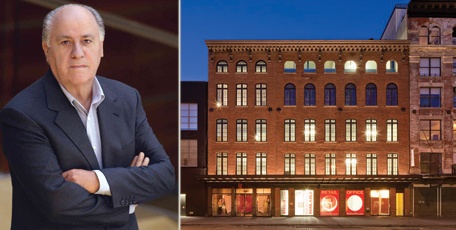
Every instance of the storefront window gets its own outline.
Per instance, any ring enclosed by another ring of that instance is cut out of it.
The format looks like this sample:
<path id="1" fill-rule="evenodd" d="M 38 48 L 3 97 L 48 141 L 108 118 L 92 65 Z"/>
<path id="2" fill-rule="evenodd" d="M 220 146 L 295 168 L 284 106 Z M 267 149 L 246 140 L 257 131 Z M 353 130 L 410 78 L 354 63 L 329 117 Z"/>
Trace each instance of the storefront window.
<path id="1" fill-rule="evenodd" d="M 289 200 L 289 195 L 288 190 L 281 190 L 280 193 L 280 201 L 281 205 L 280 210 L 280 215 L 288 215 L 289 213 L 289 206 L 288 208 Z"/>
<path id="2" fill-rule="evenodd" d="M 271 214 L 271 189 L 269 188 L 258 188 L 256 189 L 257 197 L 256 203 L 257 207 L 257 216 L 270 216 Z"/>
<path id="3" fill-rule="evenodd" d="M 321 190 L 320 193 L 320 215 L 323 216 L 338 216 L 339 214 L 339 190 Z"/>
<path id="4" fill-rule="evenodd" d="M 364 215 L 364 190 L 347 190 L 346 193 L 346 215 Z"/>
<path id="5" fill-rule="evenodd" d="M 371 215 L 389 215 L 389 190 L 372 190 L 371 193 L 371 203 L 372 201 L 371 208 Z"/>
<path id="6" fill-rule="evenodd" d="M 314 191 L 312 190 L 295 190 L 295 215 L 314 215 Z"/>
<path id="7" fill-rule="evenodd" d="M 253 207 L 252 203 L 253 199 L 253 189 L 251 188 L 240 188 L 236 189 L 236 202 L 235 200 L 236 206 L 236 216 L 252 216 Z"/>
<path id="8" fill-rule="evenodd" d="M 231 189 L 229 188 L 216 188 L 212 189 L 212 215 L 215 216 L 229 216 L 231 215 L 232 207 L 232 202 Z"/>

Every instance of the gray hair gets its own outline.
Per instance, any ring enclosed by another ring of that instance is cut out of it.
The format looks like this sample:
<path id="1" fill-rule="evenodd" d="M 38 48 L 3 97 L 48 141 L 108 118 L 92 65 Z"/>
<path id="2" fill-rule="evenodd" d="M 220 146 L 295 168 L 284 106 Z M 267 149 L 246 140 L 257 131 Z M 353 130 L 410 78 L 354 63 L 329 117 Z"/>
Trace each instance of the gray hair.
<path id="1" fill-rule="evenodd" d="M 50 42 L 49 38 L 50 30 L 52 29 L 52 25 L 54 18 L 55 14 L 63 8 L 69 6 L 79 6 L 84 8 L 88 10 L 94 17 L 98 26 L 99 31 L 100 35 L 100 41 L 104 41 L 105 33 L 105 29 L 103 20 L 99 13 L 93 8 L 89 6 L 80 4 L 67 4 L 59 7 L 53 10 L 46 15 L 43 21 L 42 37 L 42 41 L 46 43 L 48 47 L 50 46 Z"/>

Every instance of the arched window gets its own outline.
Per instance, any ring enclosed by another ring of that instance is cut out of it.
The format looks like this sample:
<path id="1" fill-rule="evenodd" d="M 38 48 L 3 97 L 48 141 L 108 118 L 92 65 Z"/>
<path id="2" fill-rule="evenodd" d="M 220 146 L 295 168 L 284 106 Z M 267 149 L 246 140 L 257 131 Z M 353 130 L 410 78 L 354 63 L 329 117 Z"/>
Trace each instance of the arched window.
<path id="1" fill-rule="evenodd" d="M 389 73 L 397 73 L 398 71 L 398 66 L 397 62 L 393 60 L 389 60 L 388 62 L 387 60 L 386 67 L 386 72 Z"/>
<path id="2" fill-rule="evenodd" d="M 366 73 L 377 73 L 377 63 L 374 61 L 371 60 L 366 62 L 365 69 Z"/>
<path id="3" fill-rule="evenodd" d="M 375 84 L 374 84 L 371 83 L 366 86 L 366 106 L 373 106 L 377 105 L 377 89 Z"/>
<path id="4" fill-rule="evenodd" d="M 228 64 L 227 62 L 222 60 L 223 61 L 219 61 L 217 64 L 217 68 L 216 71 L 219 72 L 228 72 Z"/>
<path id="5" fill-rule="evenodd" d="M 336 105 L 336 87 L 332 84 L 330 83 L 325 86 L 325 103 L 323 104 L 332 106 Z"/>
<path id="6" fill-rule="evenodd" d="M 256 69 L 255 71 L 259 73 L 263 73 L 267 72 L 267 69 L 266 62 L 260 60 L 260 62 L 259 60 L 256 64 Z"/>
<path id="7" fill-rule="evenodd" d="M 336 71 L 336 66 L 334 61 L 326 61 L 324 64 L 324 72 L 327 73 L 335 73 Z"/>
<path id="8" fill-rule="evenodd" d="M 307 106 L 315 106 L 316 104 L 316 93 L 315 86 L 312 84 L 306 84 L 304 90 L 304 105 Z"/>
<path id="9" fill-rule="evenodd" d="M 345 86 L 345 105 L 349 106 L 353 106 L 356 105 L 356 89 L 355 85 L 350 83 Z"/>
<path id="10" fill-rule="evenodd" d="M 286 61 L 284 64 L 284 72 L 287 73 L 296 73 L 296 65 L 294 61 Z"/>
<path id="11" fill-rule="evenodd" d="M 442 44 L 441 43 L 441 39 L 440 28 L 436 26 L 435 26 L 431 28 L 429 38 L 429 44 L 438 45 Z"/>
<path id="12" fill-rule="evenodd" d="M 292 84 L 290 83 L 285 86 L 284 95 L 284 105 L 287 106 L 292 106 L 296 105 L 296 93 L 295 86 Z"/>
<path id="13" fill-rule="evenodd" d="M 428 44 L 429 39 L 428 35 L 429 37 L 429 29 L 427 27 L 423 26 L 419 29 L 419 44 L 424 45 Z"/>
<path id="14" fill-rule="evenodd" d="M 396 85 L 392 83 L 391 83 L 387 85 L 386 90 L 386 105 L 389 106 L 397 106 L 398 104 L 398 90 Z"/>
<path id="15" fill-rule="evenodd" d="M 311 61 L 306 61 L 304 64 L 304 72 L 307 73 L 315 73 L 316 71 L 316 67 L 315 62 Z"/>
<path id="16" fill-rule="evenodd" d="M 236 65 L 236 72 L 241 73 L 246 73 L 247 71 L 247 63 L 244 61 L 239 61 Z"/>
<path id="17" fill-rule="evenodd" d="M 344 68 L 344 72 L 347 73 L 355 73 L 356 71 L 357 65 L 354 61 L 350 60 L 346 62 L 345 63 Z"/>

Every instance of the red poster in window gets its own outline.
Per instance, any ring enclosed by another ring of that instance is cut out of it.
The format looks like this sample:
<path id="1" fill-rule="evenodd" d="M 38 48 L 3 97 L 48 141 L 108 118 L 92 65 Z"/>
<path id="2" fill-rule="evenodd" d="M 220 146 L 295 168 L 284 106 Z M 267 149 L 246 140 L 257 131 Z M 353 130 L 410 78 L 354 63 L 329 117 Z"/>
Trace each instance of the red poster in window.
<path id="1" fill-rule="evenodd" d="M 321 190 L 320 193 L 320 215 L 323 216 L 338 216 L 339 214 L 339 190 Z"/>
<path id="2" fill-rule="evenodd" d="M 346 193 L 346 215 L 364 215 L 364 190 L 347 190 Z"/>

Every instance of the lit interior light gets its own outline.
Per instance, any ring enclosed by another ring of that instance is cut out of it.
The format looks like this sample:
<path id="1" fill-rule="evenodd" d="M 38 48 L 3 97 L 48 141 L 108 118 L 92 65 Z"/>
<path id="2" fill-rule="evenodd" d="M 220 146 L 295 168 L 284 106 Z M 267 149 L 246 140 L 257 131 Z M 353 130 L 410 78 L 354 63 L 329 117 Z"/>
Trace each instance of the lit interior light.
<path id="1" fill-rule="evenodd" d="M 216 102 L 216 106 L 219 107 L 221 107 L 221 103 L 220 102 Z"/>

